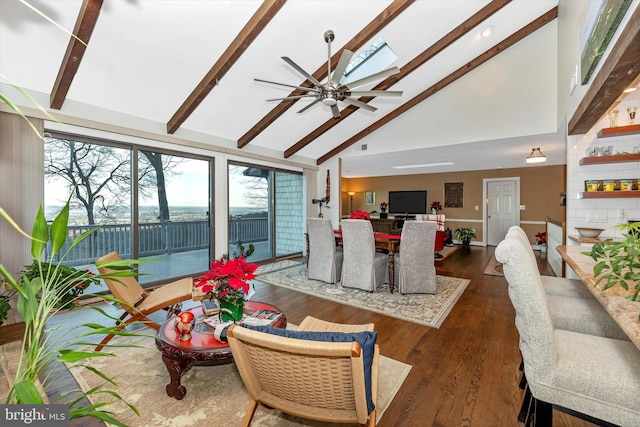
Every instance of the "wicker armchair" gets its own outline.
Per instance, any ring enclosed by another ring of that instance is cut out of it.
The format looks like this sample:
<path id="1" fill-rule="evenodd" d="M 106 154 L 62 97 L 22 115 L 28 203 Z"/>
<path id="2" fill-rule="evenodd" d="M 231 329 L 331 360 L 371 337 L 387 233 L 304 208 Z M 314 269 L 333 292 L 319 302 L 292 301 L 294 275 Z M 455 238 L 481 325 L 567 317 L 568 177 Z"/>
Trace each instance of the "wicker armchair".
<path id="1" fill-rule="evenodd" d="M 192 299 L 193 283 L 193 278 L 185 278 L 164 285 L 149 293 L 139 284 L 134 276 L 104 279 L 113 297 L 123 302 L 122 307 L 125 311 L 120 318 L 119 330 L 123 329 L 132 322 L 141 322 L 157 330 L 161 326 L 146 316 L 162 309 L 168 309 L 169 313 L 181 311 L 181 302 Z M 103 274 L 114 273 L 118 271 L 107 267 L 109 262 L 120 261 L 121 257 L 115 252 L 111 252 L 95 261 L 99 271 Z M 95 351 L 99 351 L 115 336 L 111 334 L 106 336 L 97 347 Z"/>
<path id="2" fill-rule="evenodd" d="M 228 338 L 235 362 L 251 399 L 242 426 L 249 426 L 259 404 L 302 418 L 334 423 L 358 423 L 362 425 L 376 426 L 376 409 L 369 411 L 367 406 L 364 351 L 357 342 L 330 342 L 291 338 L 258 331 L 233 325 L 228 332 Z M 359 325 L 342 325 L 307 317 L 301 324 L 298 331 L 319 332 L 339 332 L 352 333 L 373 331 L 373 324 Z M 371 364 L 371 397 L 375 406 L 377 396 L 379 348 L 376 343 Z"/>

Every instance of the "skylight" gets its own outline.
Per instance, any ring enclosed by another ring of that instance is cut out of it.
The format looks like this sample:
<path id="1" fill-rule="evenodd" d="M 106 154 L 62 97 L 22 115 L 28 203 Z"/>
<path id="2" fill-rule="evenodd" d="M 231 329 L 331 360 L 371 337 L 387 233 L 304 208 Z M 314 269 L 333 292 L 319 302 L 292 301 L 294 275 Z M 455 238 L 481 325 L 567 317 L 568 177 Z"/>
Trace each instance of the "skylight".
<path id="1" fill-rule="evenodd" d="M 383 70 L 387 68 L 399 58 L 396 55 L 383 38 L 379 38 L 373 44 L 358 55 L 354 57 L 350 64 L 346 68 L 343 76 L 339 82 L 343 84 L 365 77 Z"/>

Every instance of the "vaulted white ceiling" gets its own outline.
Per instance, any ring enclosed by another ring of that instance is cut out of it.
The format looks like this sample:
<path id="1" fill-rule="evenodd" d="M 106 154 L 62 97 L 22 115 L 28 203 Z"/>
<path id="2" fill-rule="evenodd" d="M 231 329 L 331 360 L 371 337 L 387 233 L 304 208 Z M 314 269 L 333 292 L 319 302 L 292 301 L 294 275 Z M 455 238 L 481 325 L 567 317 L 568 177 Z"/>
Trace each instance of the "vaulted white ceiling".
<path id="1" fill-rule="evenodd" d="M 249 45 L 241 46 L 237 60 L 222 61 L 219 81 L 177 128 L 174 136 L 197 139 L 209 144 L 314 164 L 335 156 L 343 157 L 343 176 L 387 175 L 521 166 L 532 147 L 541 147 L 551 164 L 565 164 L 564 129 L 557 121 L 557 23 L 553 18 L 510 47 L 474 68 L 480 57 L 557 6 L 558 0 L 512 0 L 390 87 L 404 92 L 401 98 L 374 98 L 369 104 L 377 108 L 375 112 L 358 109 L 295 152 L 286 152 L 332 118 L 329 107 L 318 105 L 301 114 L 296 113 L 310 101 L 298 101 L 251 139 L 245 135 L 279 105 L 265 99 L 287 96 L 291 90 L 253 81 L 258 78 L 299 86 L 305 79 L 280 58 L 286 55 L 311 74 L 327 61 L 327 46 L 322 36 L 329 28 L 336 34 L 331 53 L 340 52 L 387 8 L 398 4 L 388 0 L 348 1 L 287 0 Z M 92 36 L 61 108 L 51 113 L 77 117 L 166 134 L 168 123 L 212 68 L 234 44 L 234 40 L 261 6 L 263 1 L 193 1 L 123 0 L 103 2 Z M 0 0 L 0 74 L 6 79 L 48 103 L 71 37 L 17 0 Z M 427 0 L 411 2 L 398 16 L 362 42 L 357 54 L 381 36 L 399 57 L 394 65 L 401 69 L 465 21 L 494 2 L 483 0 Z M 72 31 L 82 5 L 82 0 L 26 0 L 61 26 Z M 453 161 L 456 167 L 396 170 L 390 166 Z M 429 89 L 432 94 L 401 114 L 397 110 Z M 444 86 L 443 81 L 456 71 L 460 76 Z M 480 32 L 492 26 L 492 35 L 482 38 Z M 380 119 L 398 115 L 380 127 Z M 361 89 L 371 89 L 377 82 Z"/>

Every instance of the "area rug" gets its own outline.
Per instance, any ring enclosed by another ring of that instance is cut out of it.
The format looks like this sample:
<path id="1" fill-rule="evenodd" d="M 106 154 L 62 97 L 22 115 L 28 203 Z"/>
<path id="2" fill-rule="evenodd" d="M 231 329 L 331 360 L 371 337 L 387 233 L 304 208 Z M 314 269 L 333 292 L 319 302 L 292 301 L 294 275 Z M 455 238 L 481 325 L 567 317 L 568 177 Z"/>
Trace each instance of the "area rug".
<path id="1" fill-rule="evenodd" d="M 98 369 L 115 380 L 119 387 L 110 387 L 138 409 L 140 418 L 121 402 L 108 406 L 118 420 L 130 426 L 169 427 L 189 427 L 195 425 L 211 425 L 240 426 L 249 401 L 249 397 L 234 364 L 214 366 L 194 366 L 182 376 L 181 383 L 188 391 L 181 401 L 167 396 L 165 387 L 169 380 L 169 374 L 151 337 L 116 337 L 111 342 L 118 344 L 136 344 L 145 348 L 118 347 L 111 350 L 119 358 L 95 358 L 83 363 Z M 409 373 L 411 366 L 389 358 L 380 356 L 377 421 L 383 415 Z M 280 412 L 259 407 L 252 423 L 253 427 L 266 426 L 290 427 L 297 426 L 323 426 L 327 424 L 297 418 Z M 71 372 L 83 390 L 102 384 L 104 380 L 82 367 L 71 367 Z M 114 401 L 109 395 L 101 397 L 104 400 Z M 92 403 L 96 403 L 98 398 L 91 397 Z"/>
<path id="2" fill-rule="evenodd" d="M 492 255 L 483 272 L 483 274 L 497 276 L 504 276 L 503 271 L 503 265 L 496 260 L 495 256 Z"/>
<path id="3" fill-rule="evenodd" d="M 343 288 L 340 283 L 331 284 L 320 281 L 307 279 L 307 265 L 301 265 L 258 276 L 255 285 L 257 289 L 260 285 L 260 281 L 347 305 L 435 328 L 439 328 L 442 323 L 469 283 L 469 279 L 463 279 L 437 275 L 437 291 L 436 295 L 424 294 L 411 294 L 401 295 L 396 291 L 390 295 L 388 284 L 380 285 L 374 293 L 350 288 Z"/>
<path id="4" fill-rule="evenodd" d="M 450 246 L 452 247 L 445 246 L 439 253 L 444 256 L 441 258 L 436 258 L 435 261 L 438 262 L 444 261 L 447 258 L 458 250 L 460 248 L 457 246 Z"/>

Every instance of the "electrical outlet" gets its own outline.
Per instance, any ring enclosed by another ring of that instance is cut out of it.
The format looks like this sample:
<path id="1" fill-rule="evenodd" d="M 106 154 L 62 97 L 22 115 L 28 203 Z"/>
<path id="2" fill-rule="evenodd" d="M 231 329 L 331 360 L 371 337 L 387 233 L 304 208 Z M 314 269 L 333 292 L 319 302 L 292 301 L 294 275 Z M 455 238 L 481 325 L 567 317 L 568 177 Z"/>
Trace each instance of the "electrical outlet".
<path id="1" fill-rule="evenodd" d="M 624 209 L 618 209 L 617 212 L 617 220 L 620 221 L 624 221 L 626 220 L 626 216 L 625 211 Z"/>

